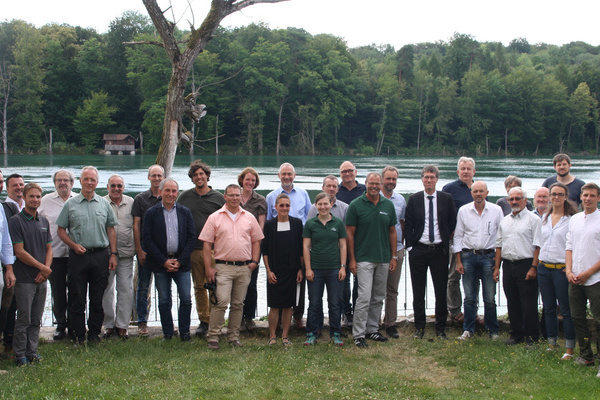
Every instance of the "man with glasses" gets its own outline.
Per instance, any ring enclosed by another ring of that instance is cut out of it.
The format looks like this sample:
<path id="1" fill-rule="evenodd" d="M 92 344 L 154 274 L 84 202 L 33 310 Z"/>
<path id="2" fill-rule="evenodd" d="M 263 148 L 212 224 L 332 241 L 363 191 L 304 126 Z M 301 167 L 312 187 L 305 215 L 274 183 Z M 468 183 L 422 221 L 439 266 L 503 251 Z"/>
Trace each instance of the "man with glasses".
<path id="1" fill-rule="evenodd" d="M 52 237 L 53 259 L 51 267 L 52 273 L 49 278 L 51 287 L 52 303 L 52 308 L 57 325 L 53 338 L 55 341 L 62 340 L 66 337 L 66 331 L 68 327 L 67 312 L 67 281 L 68 277 L 67 268 L 69 252 L 69 247 L 59 238 L 57 232 L 58 228 L 56 221 L 65 204 L 68 200 L 76 195 L 72 190 L 75 178 L 74 174 L 70 171 L 62 169 L 54 173 L 53 180 L 56 190 L 43 196 L 38 212 L 49 221 L 50 229 Z"/>
<path id="2" fill-rule="evenodd" d="M 252 271 L 257 268 L 260 255 L 260 245 L 264 235 L 256 219 L 252 214 L 240 207 L 241 197 L 241 188 L 236 184 L 229 184 L 225 190 L 225 206 L 209 216 L 199 237 L 204 246 L 204 256 L 206 268 L 206 278 L 209 283 L 216 283 L 215 293 L 218 303 L 211 308 L 209 330 L 207 336 L 208 348 L 212 350 L 218 350 L 220 331 L 224 321 L 224 315 L 229 303 L 230 307 L 227 335 L 227 340 L 232 347 L 242 347 L 243 345 L 239 340 L 244 301 Z M 215 268 L 211 266 L 211 250 L 214 244 Z"/>
<path id="3" fill-rule="evenodd" d="M 133 306 L 133 257 L 135 253 L 135 247 L 133 233 L 133 217 L 132 212 L 133 198 L 123 194 L 125 186 L 123 178 L 118 175 L 113 175 L 109 178 L 107 186 L 108 193 L 104 198 L 109 202 L 118 222 L 116 233 L 118 259 L 117 268 L 109 273 L 108 285 L 105 291 L 103 299 L 105 339 L 115 334 L 120 338 L 124 339 L 128 337 L 127 330 Z M 115 286 L 117 291 L 116 308 L 115 305 Z"/>
<path id="4" fill-rule="evenodd" d="M 538 257 L 542 241 L 541 228 L 541 219 L 532 212 L 526 209 L 527 199 L 526 191 L 520 187 L 513 187 L 508 193 L 507 201 L 511 208 L 511 213 L 503 218 L 499 228 L 496 243 L 496 250 L 494 272 L 494 279 L 498 281 L 500 265 L 502 261 L 503 273 L 503 286 L 507 301 L 507 305 L 511 328 L 510 337 L 506 342 L 507 345 L 514 345 L 525 341 L 529 347 L 539 340 L 538 295 L 537 268 L 539 261 Z"/>
<path id="5" fill-rule="evenodd" d="M 449 194 L 435 189 L 439 178 L 439 169 L 435 166 L 429 165 L 422 168 L 421 177 L 424 190 L 410 196 L 407 204 L 405 224 L 405 231 L 406 247 L 409 252 L 409 260 L 413 298 L 414 320 L 416 331 L 413 337 L 417 339 L 422 339 L 424 335 L 426 322 L 425 308 L 425 297 L 427 282 L 427 269 L 430 269 L 435 295 L 435 324 L 436 336 L 442 340 L 447 340 L 445 329 L 448 312 L 447 307 L 447 288 L 450 239 L 454 231 L 456 223 L 456 213 L 453 197 Z"/>
<path id="6" fill-rule="evenodd" d="M 138 194 L 134 200 L 131 213 L 133 217 L 133 233 L 137 259 L 135 275 L 134 279 L 136 284 L 134 288 L 136 303 L 136 308 L 138 327 L 138 335 L 143 336 L 148 336 L 147 319 L 150 303 L 150 295 L 149 290 L 152 279 L 152 272 L 150 268 L 145 266 L 146 258 L 146 253 L 143 247 L 143 237 L 142 239 L 144 217 L 146 212 L 152 207 L 161 202 L 159 185 L 164 178 L 164 168 L 156 164 L 149 167 L 148 172 L 148 179 L 151 185 L 148 190 Z"/>
<path id="7" fill-rule="evenodd" d="M 378 332 L 383 302 L 386 292 L 386 285 L 389 272 L 395 271 L 398 266 L 396 225 L 398 221 L 393 203 L 381 194 L 382 184 L 382 176 L 378 173 L 372 172 L 366 176 L 367 190 L 364 194 L 350 203 L 346 215 L 346 227 L 349 252 L 350 256 L 348 266 L 358 280 L 358 296 L 356 300 L 352 332 L 355 345 L 359 348 L 367 348 L 366 339 L 383 342 L 389 339 Z"/>
<path id="8" fill-rule="evenodd" d="M 196 239 L 198 237 L 203 228 L 206 221 L 210 215 L 221 208 L 225 202 L 224 196 L 207 184 L 210 180 L 211 168 L 200 160 L 196 160 L 190 164 L 188 175 L 194 184 L 193 188 L 183 191 L 177 200 L 178 203 L 188 208 L 192 214 L 196 231 Z M 191 271 L 195 294 L 196 308 L 200 322 L 196 332 L 196 337 L 201 337 L 205 336 L 208 330 L 210 313 L 208 292 L 204 287 L 206 280 L 206 267 L 202 240 L 197 239 L 194 249 L 191 256 L 191 263 L 192 267 Z M 214 266 L 214 258 L 212 258 L 212 250 L 209 249 L 211 257 L 207 258 L 211 261 L 210 266 Z"/>

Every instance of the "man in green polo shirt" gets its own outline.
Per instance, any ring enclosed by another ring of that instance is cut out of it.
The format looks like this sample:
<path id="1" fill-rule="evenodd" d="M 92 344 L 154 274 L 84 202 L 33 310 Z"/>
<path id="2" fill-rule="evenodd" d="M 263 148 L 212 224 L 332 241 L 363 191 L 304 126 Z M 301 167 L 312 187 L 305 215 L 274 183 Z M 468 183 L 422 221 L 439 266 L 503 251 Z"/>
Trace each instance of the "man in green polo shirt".
<path id="1" fill-rule="evenodd" d="M 358 284 L 358 296 L 355 307 L 353 326 L 353 335 L 356 346 L 360 348 L 368 347 L 365 338 L 376 341 L 388 341 L 386 337 L 380 334 L 378 330 L 383 302 L 386 292 L 387 278 L 389 271 L 394 271 L 397 267 L 397 252 L 396 248 L 397 236 L 395 228 L 397 221 L 394 204 L 380 194 L 383 179 L 379 173 L 369 173 L 366 178 L 367 191 L 362 195 L 350 203 L 346 216 L 346 227 L 348 238 L 348 246 L 350 258 L 349 265 L 351 272 L 357 276 Z"/>
<path id="2" fill-rule="evenodd" d="M 85 315 L 87 292 L 89 283 L 90 300 L 87 337 L 89 342 L 99 342 L 101 329 L 104 317 L 102 302 L 104 292 L 108 283 L 109 271 L 115 269 L 118 261 L 115 228 L 117 221 L 108 201 L 95 193 L 99 177 L 98 170 L 92 166 L 87 166 L 82 169 L 80 181 L 82 188 L 80 194 L 68 200 L 65 204 L 56 222 L 58 226 L 57 232 L 60 239 L 70 248 L 68 266 L 68 302 L 69 322 L 79 344 L 83 343 L 86 335 L 85 320 Z"/>

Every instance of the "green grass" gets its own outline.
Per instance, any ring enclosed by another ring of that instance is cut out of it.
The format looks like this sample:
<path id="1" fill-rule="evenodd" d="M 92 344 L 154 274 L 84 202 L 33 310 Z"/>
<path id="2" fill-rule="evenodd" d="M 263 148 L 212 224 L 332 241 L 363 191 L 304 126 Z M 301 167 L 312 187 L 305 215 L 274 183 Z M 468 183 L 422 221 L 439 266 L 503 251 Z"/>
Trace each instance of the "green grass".
<path id="1" fill-rule="evenodd" d="M 39 365 L 16 368 L 10 360 L 0 360 L 0 368 L 10 371 L 0 377 L 0 399 L 37 398 L 174 399 L 430 399 L 591 399 L 600 397 L 600 379 L 596 378 L 597 368 L 582 367 L 559 359 L 563 352 L 549 354 L 543 344 L 532 350 L 527 350 L 522 346 L 506 347 L 501 341 L 493 342 L 485 337 L 478 337 L 466 342 L 451 339 L 446 342 L 425 340 L 416 341 L 411 338 L 412 328 L 403 328 L 400 339 L 381 344 L 370 342 L 367 350 L 356 349 L 349 337 L 344 348 L 337 348 L 320 339 L 317 345 L 309 348 L 302 345 L 304 337 L 293 336 L 294 345 L 285 350 L 278 341 L 278 346 L 266 346 L 266 337 L 255 335 L 241 337 L 246 347 L 233 349 L 223 340 L 219 352 L 209 351 L 204 340 L 195 339 L 190 343 L 183 343 L 178 340 L 164 342 L 159 339 L 143 340 L 132 338 L 127 341 L 108 341 L 100 345 L 75 348 L 68 343 L 44 344 L 39 347 L 44 359 Z M 458 332 L 450 332 L 450 337 L 458 336 Z M 433 336 L 429 330 L 425 337 Z"/>

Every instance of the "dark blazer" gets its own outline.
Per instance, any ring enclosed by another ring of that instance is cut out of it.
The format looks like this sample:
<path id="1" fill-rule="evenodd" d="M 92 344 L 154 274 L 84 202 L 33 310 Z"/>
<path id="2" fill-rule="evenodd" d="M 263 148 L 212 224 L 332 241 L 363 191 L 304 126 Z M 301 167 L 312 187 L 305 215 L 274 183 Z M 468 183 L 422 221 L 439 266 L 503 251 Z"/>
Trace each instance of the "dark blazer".
<path id="1" fill-rule="evenodd" d="M 162 202 L 160 202 L 149 209 L 144 216 L 143 232 L 142 236 L 144 246 L 147 256 L 145 265 L 155 271 L 159 272 L 164 270 L 163 264 L 167 261 L 167 252 L 166 247 L 167 243 L 166 230 L 166 226 L 163 211 Z M 196 232 L 193 218 L 189 209 L 179 204 L 176 204 L 176 209 L 178 221 L 178 242 L 177 259 L 181 265 L 180 271 L 184 272 L 191 270 L 190 256 L 196 242 Z"/>
<path id="2" fill-rule="evenodd" d="M 303 239 L 302 235 L 303 229 L 302 219 L 289 216 L 290 224 L 291 240 L 287 247 L 290 254 L 290 259 L 296 263 L 295 267 L 298 269 L 302 269 L 301 258 L 303 255 Z M 265 222 L 264 231 L 264 238 L 261 244 L 261 249 L 263 256 L 269 257 L 269 264 L 274 265 L 278 261 L 273 258 L 276 253 L 276 242 L 275 237 L 277 234 L 277 217 L 275 217 Z"/>
<path id="3" fill-rule="evenodd" d="M 412 247 L 418 243 L 423 233 L 425 220 L 424 190 L 409 196 L 405 218 L 405 234 L 406 248 Z M 436 191 L 437 197 L 437 218 L 444 252 L 448 253 L 450 239 L 456 224 L 456 211 L 453 198 L 451 195 L 440 191 Z"/>

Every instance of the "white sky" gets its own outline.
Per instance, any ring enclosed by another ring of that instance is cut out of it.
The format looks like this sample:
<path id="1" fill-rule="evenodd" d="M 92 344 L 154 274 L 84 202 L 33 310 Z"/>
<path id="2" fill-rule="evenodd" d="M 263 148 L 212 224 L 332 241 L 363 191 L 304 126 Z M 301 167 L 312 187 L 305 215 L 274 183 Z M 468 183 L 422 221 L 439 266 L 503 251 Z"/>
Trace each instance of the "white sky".
<path id="1" fill-rule="evenodd" d="M 283 3 L 253 5 L 238 13 L 231 15 L 222 22 L 222 26 L 242 26 L 255 22 L 265 22 L 272 28 L 298 27 L 312 34 L 329 33 L 345 39 L 350 47 L 372 44 L 391 44 L 397 49 L 406 44 L 423 42 L 448 41 L 455 32 L 473 35 L 477 41 L 502 41 L 506 46 L 513 38 L 524 37 L 532 44 L 542 42 L 559 45 L 573 41 L 583 41 L 593 45 L 600 45 L 600 32 L 598 28 L 598 17 L 600 13 L 600 0 L 572 0 L 568 2 L 553 0 L 506 0 L 502 1 L 468 0 L 291 0 Z M 22 19 L 39 27 L 51 22 L 94 28 L 100 33 L 107 32 L 109 23 L 127 10 L 137 10 L 146 15 L 142 0 L 31 0 L 27 1 L 9 0 L 0 0 L 0 20 Z M 191 20 L 191 14 L 184 14 L 188 0 L 171 0 L 177 18 L 184 15 L 180 28 L 187 28 L 187 20 Z M 210 0 L 189 0 L 194 10 L 198 26 L 208 10 Z M 165 8 L 170 0 L 159 0 L 159 4 Z"/>

